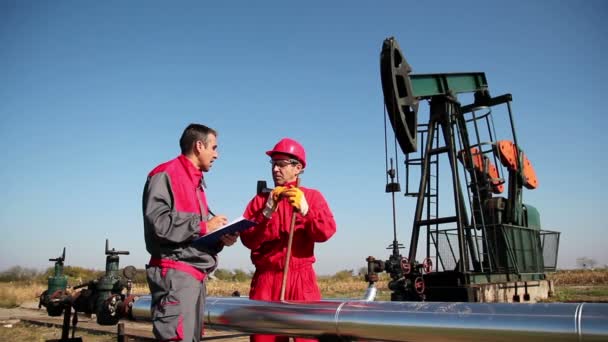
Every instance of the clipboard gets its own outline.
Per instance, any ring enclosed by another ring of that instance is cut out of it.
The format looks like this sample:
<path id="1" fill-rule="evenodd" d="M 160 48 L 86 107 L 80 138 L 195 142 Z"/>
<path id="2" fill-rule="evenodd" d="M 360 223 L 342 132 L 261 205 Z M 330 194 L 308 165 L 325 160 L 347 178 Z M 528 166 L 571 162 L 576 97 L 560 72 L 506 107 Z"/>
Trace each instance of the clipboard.
<path id="1" fill-rule="evenodd" d="M 248 220 L 241 216 L 222 227 L 210 233 L 204 235 L 192 241 L 192 245 L 196 246 L 211 247 L 218 243 L 220 239 L 220 237 L 224 235 L 243 231 L 257 224 L 255 221 Z"/>

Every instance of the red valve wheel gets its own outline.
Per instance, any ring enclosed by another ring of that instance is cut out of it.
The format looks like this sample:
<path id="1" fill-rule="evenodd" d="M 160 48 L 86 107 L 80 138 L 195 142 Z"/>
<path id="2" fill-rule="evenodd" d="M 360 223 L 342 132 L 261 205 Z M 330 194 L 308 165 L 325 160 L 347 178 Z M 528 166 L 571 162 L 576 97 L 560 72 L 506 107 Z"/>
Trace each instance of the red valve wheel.
<path id="1" fill-rule="evenodd" d="M 423 262 L 423 269 L 425 273 L 431 273 L 433 270 L 433 264 L 432 259 L 428 258 L 425 258 Z"/>
<path id="2" fill-rule="evenodd" d="M 405 275 L 408 275 L 411 271 L 412 267 L 407 258 L 403 257 L 401 260 L 400 264 L 402 271 Z"/>
<path id="3" fill-rule="evenodd" d="M 419 294 L 423 294 L 425 290 L 425 284 L 423 279 L 421 278 L 423 277 L 417 277 L 414 282 L 414 287 L 417 293 Z"/>

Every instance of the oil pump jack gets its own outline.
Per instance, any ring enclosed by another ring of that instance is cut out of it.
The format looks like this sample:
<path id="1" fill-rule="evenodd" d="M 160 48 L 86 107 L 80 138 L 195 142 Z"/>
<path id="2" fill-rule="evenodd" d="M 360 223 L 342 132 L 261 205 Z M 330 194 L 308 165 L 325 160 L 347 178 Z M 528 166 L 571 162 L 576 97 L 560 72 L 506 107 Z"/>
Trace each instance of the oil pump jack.
<path id="1" fill-rule="evenodd" d="M 432 301 L 498 302 L 534 301 L 551 295 L 552 285 L 544 272 L 555 270 L 560 232 L 541 230 L 540 214 L 534 207 L 522 202 L 523 188 L 534 189 L 539 185 L 534 169 L 518 143 L 511 108 L 512 94 L 491 97 L 485 74 L 481 72 L 429 74 L 413 74 L 396 40 L 392 37 L 384 40 L 380 57 L 380 70 L 386 113 L 395 134 L 395 165 L 398 165 L 397 144 L 405 156 L 405 196 L 417 198 L 408 254 L 404 257 L 400 251 L 404 246 L 398 242 L 395 214 L 395 194 L 402 190 L 391 158 L 387 173 L 386 192 L 392 195 L 394 236 L 389 259 L 384 262 L 371 256 L 367 258 L 368 268 L 366 279 L 371 285 L 377 281 L 379 272 L 387 272 L 390 276 L 391 301 L 421 300 Z M 510 139 L 498 140 L 494 122 L 493 107 L 507 106 Z M 428 122 L 418 123 L 419 105 L 424 101 L 429 103 Z M 462 105 L 457 97 L 469 93 L 473 99 L 472 104 Z M 412 189 L 410 182 L 413 174 L 420 174 L 418 189 Z M 440 185 L 451 184 L 451 193 L 441 192 Z M 426 240 L 426 251 L 419 250 L 420 240 Z M 444 169 L 449 169 L 449 177 L 439 173 Z M 502 195 L 507 186 L 506 198 Z"/>

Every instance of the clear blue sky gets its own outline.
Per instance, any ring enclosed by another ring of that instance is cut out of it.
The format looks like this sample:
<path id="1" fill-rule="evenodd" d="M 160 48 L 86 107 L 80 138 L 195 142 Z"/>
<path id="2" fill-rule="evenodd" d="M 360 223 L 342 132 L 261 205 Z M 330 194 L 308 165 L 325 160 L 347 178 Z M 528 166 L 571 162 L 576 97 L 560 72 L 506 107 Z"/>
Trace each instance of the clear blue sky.
<path id="1" fill-rule="evenodd" d="M 607 1 L 461 1 L 423 6 L 422 2 L 372 1 L 228 2 L 90 1 L 29 1 L 1 0 L 0 5 L 0 221 L 0 271 L 14 265 L 43 268 L 67 246 L 67 264 L 102 269 L 105 265 L 104 242 L 107 237 L 114 248 L 132 252 L 120 262 L 143 267 L 148 257 L 144 248 L 141 212 L 141 191 L 150 168 L 179 154 L 178 139 L 185 125 L 195 121 L 219 129 L 220 157 L 207 177 L 209 203 L 214 211 L 233 218 L 241 214 L 259 179 L 272 180 L 264 151 L 285 135 L 302 141 L 310 158 L 302 184 L 322 190 L 335 214 L 339 232 L 328 242 L 317 246 L 317 271 L 322 274 L 363 267 L 368 254 L 387 259 L 392 230 L 390 195 L 385 194 L 383 106 L 378 57 L 383 39 L 394 35 L 416 73 L 485 71 L 493 96 L 511 92 L 519 142 L 534 165 L 540 181 L 540 189 L 524 192 L 524 200 L 540 210 L 544 228 L 562 232 L 559 267 L 573 267 L 577 257 L 587 256 L 608 265 L 608 225 L 601 213 L 608 208 L 605 196 L 607 162 L 605 132 L 608 127 L 604 97 L 608 92 Z M 247 250 L 239 243 L 221 253 L 220 268 L 252 270 Z M 413 199 L 398 197 L 399 240 L 408 246 L 414 209 Z"/>

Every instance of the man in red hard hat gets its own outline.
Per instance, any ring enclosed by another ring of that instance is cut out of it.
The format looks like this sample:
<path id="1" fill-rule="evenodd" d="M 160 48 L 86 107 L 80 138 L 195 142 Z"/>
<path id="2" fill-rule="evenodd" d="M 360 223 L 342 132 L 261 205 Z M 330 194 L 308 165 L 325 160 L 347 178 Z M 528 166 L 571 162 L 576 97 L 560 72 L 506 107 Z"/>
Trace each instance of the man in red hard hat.
<path id="1" fill-rule="evenodd" d="M 336 231 L 336 224 L 332 213 L 322 194 L 317 190 L 304 187 L 296 187 L 298 178 L 306 166 L 306 154 L 301 144 L 291 138 L 284 138 L 277 143 L 272 150 L 265 152 L 271 157 L 272 175 L 275 187 L 271 192 L 256 195 L 249 203 L 243 217 L 256 221 L 257 225 L 241 233 L 241 240 L 245 246 L 251 250 L 251 259 L 256 269 L 251 284 L 249 299 L 262 300 L 280 300 L 281 288 L 292 215 L 296 215 L 291 253 L 285 290 L 285 300 L 319 301 L 321 296 L 313 267 L 314 259 L 314 244 L 327 241 Z M 251 335 L 251 342 L 288 342 L 288 336 L 260 335 Z M 297 341 L 307 341 L 307 339 L 296 338 Z"/>

